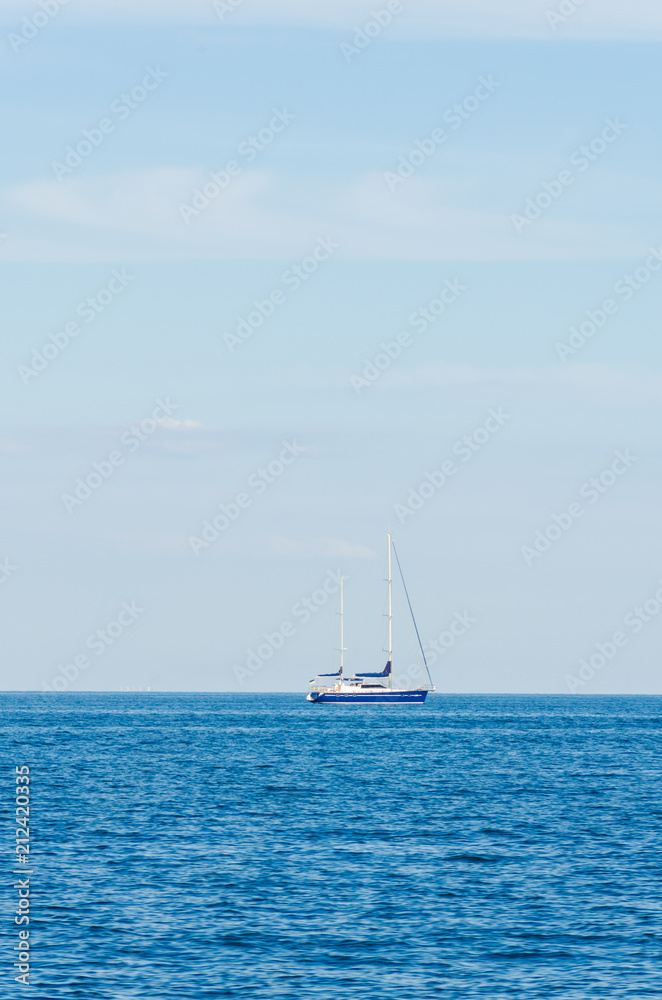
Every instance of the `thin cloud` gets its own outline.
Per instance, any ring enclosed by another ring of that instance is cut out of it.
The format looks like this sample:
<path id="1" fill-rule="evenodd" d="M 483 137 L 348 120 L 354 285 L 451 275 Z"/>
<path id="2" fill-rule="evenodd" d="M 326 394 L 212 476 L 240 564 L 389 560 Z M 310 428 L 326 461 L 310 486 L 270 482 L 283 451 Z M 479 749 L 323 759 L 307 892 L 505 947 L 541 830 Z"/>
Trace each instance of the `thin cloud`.
<path id="1" fill-rule="evenodd" d="M 190 554 L 190 549 L 187 535 L 179 534 L 136 532 L 122 532 L 115 536 L 116 547 L 125 554 L 134 554 L 143 553 L 173 555 Z"/>
<path id="2" fill-rule="evenodd" d="M 649 41 L 662 36 L 662 10 L 657 0 L 595 0 L 580 6 L 553 29 L 546 12 L 559 10 L 559 0 L 411 0 L 387 28 L 387 38 L 462 38 L 568 40 L 634 40 Z M 215 27 L 221 41 L 229 28 L 277 26 L 307 27 L 336 32 L 351 32 L 368 21 L 378 4 L 371 0 L 246 0 L 220 19 L 211 0 L 81 0 L 66 10 L 67 25 L 71 27 L 100 21 L 155 26 L 184 23 L 192 26 Z M 0 24 L 10 29 L 20 24 L 26 5 L 20 0 L 5 0 L 0 6 Z"/>
<path id="3" fill-rule="evenodd" d="M 334 538 L 319 538 L 306 542 L 279 536 L 270 536 L 268 543 L 268 552 L 274 555 L 297 558 L 362 559 L 371 559 L 376 557 L 375 553 L 365 545 L 351 543 L 345 540 Z"/>
<path id="4" fill-rule="evenodd" d="M 161 420 L 157 420 L 156 422 L 160 428 L 172 430 L 173 429 L 201 429 L 205 426 L 200 422 L 189 419 L 179 420 L 168 417 Z"/>
<path id="5" fill-rule="evenodd" d="M 218 200 L 188 226 L 179 217 L 178 206 L 203 175 L 199 171 L 163 168 L 130 172 L 109 176 L 74 180 L 64 187 L 55 180 L 27 183 L 0 192 L 0 207 L 43 229 L 39 241 L 28 244 L 16 240 L 6 246 L 5 260 L 62 260 L 63 243 L 71 260 L 72 246 L 77 242 L 80 261 L 107 260 L 112 253 L 127 261 L 150 259 L 261 259 L 298 260 L 321 234 L 334 236 L 344 257 L 379 260 L 436 260 L 440 261 L 621 259 L 640 255 L 642 239 L 632 224 L 600 224 L 573 218 L 552 217 L 539 220 L 529 233 L 517 235 L 508 214 L 463 207 L 447 180 L 413 177 L 395 198 L 387 191 L 382 174 L 369 173 L 347 183 L 330 182 L 320 190 L 317 206 L 303 210 L 287 206 L 293 180 L 263 171 L 248 171 Z M 296 178 L 298 186 L 319 184 L 315 177 Z M 50 239 L 51 222 L 60 224 Z"/>
<path id="6" fill-rule="evenodd" d="M 459 386 L 496 386 L 528 388 L 545 387 L 568 387 L 575 390 L 582 396 L 587 393 L 631 400 L 657 399 L 662 389 L 662 374 L 647 370 L 643 366 L 633 365 L 625 367 L 599 363 L 570 362 L 552 366 L 500 368 L 480 367 L 468 365 L 448 365 L 434 363 L 406 372 L 394 372 L 384 376 L 383 383 L 384 391 L 442 386 L 446 387 Z"/>

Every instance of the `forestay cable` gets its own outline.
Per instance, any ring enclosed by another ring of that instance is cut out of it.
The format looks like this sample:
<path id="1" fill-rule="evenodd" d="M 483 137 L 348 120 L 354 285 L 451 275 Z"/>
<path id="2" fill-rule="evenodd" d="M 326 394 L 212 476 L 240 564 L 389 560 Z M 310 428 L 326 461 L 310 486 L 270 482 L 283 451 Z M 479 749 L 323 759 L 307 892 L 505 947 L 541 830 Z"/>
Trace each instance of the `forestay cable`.
<path id="1" fill-rule="evenodd" d="M 406 585 L 395 545 L 392 540 L 392 545 L 399 571 L 405 594 L 414 626 L 420 649 L 422 654 L 423 660 L 431 686 L 434 687 L 427 662 L 413 610 Z"/>

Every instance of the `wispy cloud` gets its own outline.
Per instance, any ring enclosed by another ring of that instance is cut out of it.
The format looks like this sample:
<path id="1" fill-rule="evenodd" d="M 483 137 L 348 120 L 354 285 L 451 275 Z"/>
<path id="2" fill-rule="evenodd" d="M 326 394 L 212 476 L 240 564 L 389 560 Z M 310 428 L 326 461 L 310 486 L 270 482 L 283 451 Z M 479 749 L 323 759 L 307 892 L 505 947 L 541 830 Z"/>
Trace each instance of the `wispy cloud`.
<path id="1" fill-rule="evenodd" d="M 637 257 L 642 242 L 633 225 L 586 222 L 574 217 L 541 219 L 525 238 L 515 233 L 508 213 L 463 207 L 456 185 L 446 179 L 413 177 L 395 197 L 387 189 L 381 174 L 368 173 L 354 180 L 321 183 L 316 177 L 283 177 L 264 171 L 248 171 L 191 225 L 183 225 L 177 208 L 203 176 L 202 170 L 163 168 L 69 181 L 65 186 L 54 180 L 25 183 L 0 192 L 0 207 L 42 230 L 37 239 L 12 241 L 5 251 L 6 260 L 62 261 L 63 245 L 70 260 L 75 246 L 80 261 L 116 259 L 131 261 L 149 259 L 295 259 L 321 234 L 333 233 L 343 256 L 361 259 L 412 260 L 563 260 Z M 305 190 L 317 185 L 317 200 L 304 198 Z M 291 196 L 294 185 L 300 188 L 299 203 Z M 467 205 L 472 192 L 463 192 Z"/>
<path id="2" fill-rule="evenodd" d="M 597 40 L 604 39 L 624 39 L 647 40 L 662 35 L 662 10 L 655 0 L 590 0 L 562 23 L 562 30 L 552 31 L 545 12 L 558 9 L 560 3 L 556 0 L 414 0 L 394 22 L 389 31 L 389 37 L 484 38 L 533 38 L 555 40 L 561 38 Z M 231 26 L 250 26 L 281 25 L 347 31 L 367 20 L 378 5 L 372 0 L 247 0 L 220 21 L 210 0 L 80 0 L 66 10 L 68 25 L 85 24 L 96 20 L 154 25 L 185 23 L 226 29 Z M 17 24 L 26 11 L 24 0 L 5 0 L 0 7 L 0 23 L 8 27 Z"/>
<path id="3" fill-rule="evenodd" d="M 0 454 L 7 456 L 16 456 L 29 454 L 32 450 L 31 443 L 23 439 L 19 435 L 5 434 L 0 437 Z"/>
<path id="4" fill-rule="evenodd" d="M 324 558 L 371 559 L 376 557 L 375 553 L 364 545 L 353 543 L 337 538 L 318 538 L 307 542 L 279 536 L 270 536 L 268 543 L 268 551 L 274 555 L 297 558 Z"/>
<path id="5" fill-rule="evenodd" d="M 167 429 L 202 429 L 204 425 L 200 422 L 189 419 L 179 420 L 168 417 L 161 420 L 156 421 L 159 427 Z"/>
<path id="6" fill-rule="evenodd" d="M 572 388 L 581 394 L 606 395 L 620 400 L 647 401 L 658 398 L 662 388 L 662 374 L 637 365 L 620 367 L 604 363 L 580 363 L 551 366 L 500 368 L 433 363 L 410 371 L 395 371 L 386 375 L 383 381 L 383 391 L 440 386 L 495 386 L 529 388 L 543 387 Z"/>
<path id="7" fill-rule="evenodd" d="M 114 537 L 118 549 L 125 554 L 142 554 L 187 555 L 190 551 L 187 536 L 183 534 L 154 533 L 144 532 L 121 532 Z"/>
<path id="8" fill-rule="evenodd" d="M 636 364 L 621 366 L 598 362 L 569 362 L 565 364 L 496 366 L 429 362 L 423 365 L 408 368 L 395 366 L 386 373 L 375 388 L 376 392 L 387 394 L 445 387 L 491 392 L 495 389 L 524 392 L 543 389 L 575 392 L 583 399 L 586 395 L 647 403 L 658 398 L 662 390 L 662 374 Z M 339 366 L 304 364 L 296 363 L 288 366 L 270 367 L 254 374 L 254 383 L 261 391 L 268 392 L 274 381 L 287 390 L 319 390 L 329 394 L 348 391 L 348 369 Z M 550 356 L 555 345 L 550 341 Z"/>
<path id="9" fill-rule="evenodd" d="M 33 454 L 54 454 L 69 453 L 73 450 L 103 449 L 115 443 L 130 424 L 108 426 L 67 427 L 54 425 L 21 427 L 0 437 L 0 454 L 19 456 Z M 166 418 L 155 422 L 159 429 L 149 441 L 146 453 L 160 453 L 168 455 L 193 456 L 226 450 L 228 446 L 228 435 L 223 431 L 206 427 L 201 423 L 189 418 L 181 420 Z"/>

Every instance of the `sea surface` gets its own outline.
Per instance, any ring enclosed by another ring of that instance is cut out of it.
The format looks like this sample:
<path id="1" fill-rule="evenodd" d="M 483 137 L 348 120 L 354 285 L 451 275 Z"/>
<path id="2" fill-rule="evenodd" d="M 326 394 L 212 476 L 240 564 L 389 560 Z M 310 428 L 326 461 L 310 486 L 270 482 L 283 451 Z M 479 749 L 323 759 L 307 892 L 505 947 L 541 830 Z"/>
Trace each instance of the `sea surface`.
<path id="1" fill-rule="evenodd" d="M 210 997 L 375 1000 L 538 998 L 642 998 L 662 996 L 662 697 L 433 696 L 424 706 L 326 706 L 307 704 L 303 695 L 111 694 L 5 694 L 0 694 L 4 874 L 0 997 L 168 1000 Z M 32 895 L 31 901 L 32 990 L 14 982 L 14 766 L 31 766 Z"/>

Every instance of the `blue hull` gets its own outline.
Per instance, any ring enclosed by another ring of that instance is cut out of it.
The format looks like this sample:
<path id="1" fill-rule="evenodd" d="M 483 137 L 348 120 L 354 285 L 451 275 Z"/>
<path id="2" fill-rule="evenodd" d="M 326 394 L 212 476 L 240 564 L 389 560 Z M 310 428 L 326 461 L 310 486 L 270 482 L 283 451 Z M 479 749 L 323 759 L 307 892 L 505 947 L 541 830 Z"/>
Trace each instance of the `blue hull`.
<path id="1" fill-rule="evenodd" d="M 370 703 L 390 704 L 415 703 L 424 703 L 428 690 L 413 690 L 411 691 L 396 691 L 389 693 L 342 693 L 324 692 L 310 698 L 315 703 L 340 703 L 347 704 Z"/>

